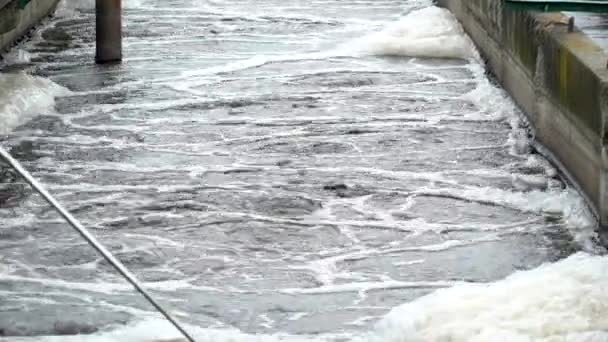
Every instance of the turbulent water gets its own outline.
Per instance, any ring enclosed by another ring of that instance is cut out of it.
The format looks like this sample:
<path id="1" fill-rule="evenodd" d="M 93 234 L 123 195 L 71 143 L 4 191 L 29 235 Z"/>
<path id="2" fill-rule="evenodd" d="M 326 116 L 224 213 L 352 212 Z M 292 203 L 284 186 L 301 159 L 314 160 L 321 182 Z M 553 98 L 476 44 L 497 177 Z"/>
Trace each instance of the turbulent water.
<path id="1" fill-rule="evenodd" d="M 117 255 L 201 341 L 605 341 L 608 337 L 608 261 L 595 241 L 595 222 L 578 193 L 565 183 L 557 170 L 536 152 L 528 125 L 510 99 L 488 80 L 474 47 L 450 13 L 431 6 L 430 1 L 364 0 L 285 1 L 275 0 L 125 0 L 125 62 L 111 66 L 95 66 L 92 2 L 69 2 L 28 41 L 7 55 L 1 80 L 0 116 L 2 143 Z M 179 336 L 97 254 L 7 168 L 0 168 L 0 335 L 11 341 L 148 341 Z"/>

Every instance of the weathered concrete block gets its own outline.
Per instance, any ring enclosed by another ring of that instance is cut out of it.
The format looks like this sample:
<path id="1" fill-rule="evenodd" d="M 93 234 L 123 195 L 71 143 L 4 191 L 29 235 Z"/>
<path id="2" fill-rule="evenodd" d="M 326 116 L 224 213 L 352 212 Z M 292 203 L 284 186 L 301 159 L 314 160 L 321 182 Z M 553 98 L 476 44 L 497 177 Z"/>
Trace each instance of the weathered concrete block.
<path id="1" fill-rule="evenodd" d="M 590 66 L 576 54 L 582 49 L 587 49 L 592 42 L 581 33 L 566 34 L 562 32 L 552 32 L 551 39 L 544 41 L 542 47 L 544 59 L 544 85 L 552 98 L 578 119 L 585 127 L 580 129 L 588 129 L 590 134 L 599 136 L 603 132 L 602 121 L 602 110 L 600 106 L 602 83 L 601 75 L 594 72 Z"/>
<path id="2" fill-rule="evenodd" d="M 0 7 L 0 53 L 6 51 L 14 42 L 20 38 L 41 21 L 45 17 L 53 12 L 59 0 L 32 0 L 28 3 L 24 2 L 19 6 L 18 2 L 14 0 L 9 2 L 5 2 L 3 7 Z M 18 7 L 23 7 L 22 9 Z"/>
<path id="3" fill-rule="evenodd" d="M 4 34 L 14 30 L 17 26 L 20 20 L 20 13 L 17 9 L 16 3 L 15 2 L 8 4 L 1 9 L 0 10 L 0 34 Z"/>

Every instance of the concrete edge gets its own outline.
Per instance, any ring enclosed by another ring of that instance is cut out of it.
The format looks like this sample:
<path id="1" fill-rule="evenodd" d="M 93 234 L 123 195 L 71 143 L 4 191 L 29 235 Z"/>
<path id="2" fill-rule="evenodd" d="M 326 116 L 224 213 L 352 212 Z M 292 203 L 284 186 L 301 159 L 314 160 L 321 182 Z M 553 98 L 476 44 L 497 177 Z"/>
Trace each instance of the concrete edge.
<path id="1" fill-rule="evenodd" d="M 46 17 L 52 14 L 55 10 L 60 0 L 32 0 L 22 9 L 18 9 L 16 1 L 6 3 L 4 7 L 0 8 L 0 33 L 0 49 L 0 54 L 5 52 L 28 33 L 32 29 L 42 21 Z"/>

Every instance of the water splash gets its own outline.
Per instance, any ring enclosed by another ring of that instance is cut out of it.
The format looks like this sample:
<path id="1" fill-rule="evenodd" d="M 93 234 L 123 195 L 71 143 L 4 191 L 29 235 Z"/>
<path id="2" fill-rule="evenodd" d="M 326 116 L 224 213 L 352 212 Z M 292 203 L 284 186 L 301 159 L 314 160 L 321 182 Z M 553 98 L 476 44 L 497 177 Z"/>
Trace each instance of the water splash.
<path id="1" fill-rule="evenodd" d="M 608 257 L 579 253 L 557 263 L 544 265 L 534 270 L 516 273 L 503 280 L 488 284 L 467 284 L 439 290 L 429 295 L 394 309 L 378 324 L 376 335 L 357 340 L 359 342 L 451 341 L 455 342 L 486 341 L 561 341 L 566 342 L 605 341 L 608 337 L 608 293 L 605 289 L 608 284 Z"/>
<path id="2" fill-rule="evenodd" d="M 382 31 L 368 35 L 355 42 L 355 50 L 381 56 L 396 56 L 425 57 L 475 59 L 479 59 L 478 53 L 473 43 L 466 35 L 457 19 L 446 9 L 435 7 L 428 7 L 409 13 L 395 23 L 391 24 Z"/>
<path id="3" fill-rule="evenodd" d="M 45 78 L 34 76 L 24 73 L 0 74 L 0 89 L 6 89 L 0 97 L 0 135 L 8 134 L 14 128 L 26 122 L 33 117 L 51 111 L 55 104 L 55 97 L 69 95 L 69 90 Z"/>

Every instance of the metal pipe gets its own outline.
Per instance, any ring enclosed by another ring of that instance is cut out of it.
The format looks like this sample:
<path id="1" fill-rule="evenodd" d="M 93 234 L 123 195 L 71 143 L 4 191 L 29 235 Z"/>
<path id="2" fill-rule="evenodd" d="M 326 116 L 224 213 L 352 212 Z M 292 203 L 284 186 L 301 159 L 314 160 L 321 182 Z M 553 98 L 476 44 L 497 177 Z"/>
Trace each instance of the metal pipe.
<path id="1" fill-rule="evenodd" d="M 121 0 L 96 0 L 96 55 L 95 59 L 97 63 L 105 63 L 118 62 L 122 60 L 122 19 Z"/>
<path id="2" fill-rule="evenodd" d="M 101 244 L 100 244 L 96 238 L 51 195 L 43 187 L 28 171 L 1 146 L 0 147 L 0 156 L 13 168 L 56 210 L 79 234 L 111 264 L 138 292 L 144 296 L 153 307 L 157 310 L 190 342 L 196 342 L 188 333 L 167 311 L 163 309 L 143 287 L 132 273 Z"/>

